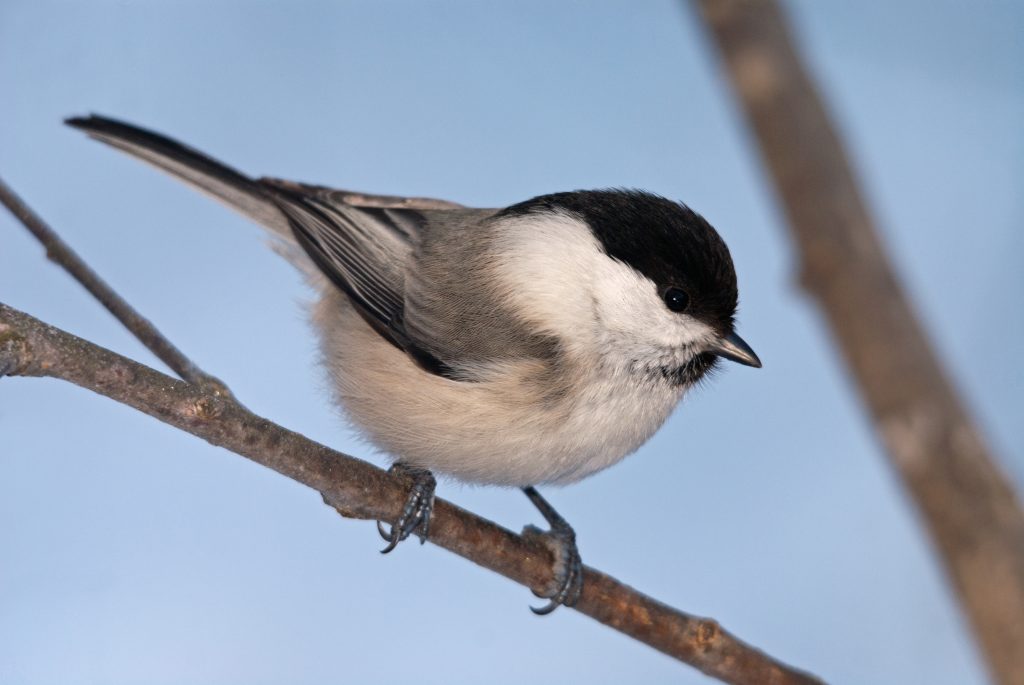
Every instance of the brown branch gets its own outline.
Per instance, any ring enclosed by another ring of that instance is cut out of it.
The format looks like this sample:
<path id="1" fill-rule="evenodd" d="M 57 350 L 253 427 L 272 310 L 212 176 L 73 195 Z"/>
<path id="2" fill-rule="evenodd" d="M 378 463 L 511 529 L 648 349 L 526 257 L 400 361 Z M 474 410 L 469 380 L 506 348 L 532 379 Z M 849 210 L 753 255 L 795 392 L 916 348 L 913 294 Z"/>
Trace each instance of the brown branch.
<path id="1" fill-rule="evenodd" d="M 177 380 L 41 322 L 0 303 L 0 374 L 57 378 L 82 386 L 257 462 L 320 492 L 326 502 L 345 516 L 373 520 L 391 520 L 398 515 L 407 493 L 407 484 L 368 463 L 330 449 L 249 412 L 232 399 Z M 715 621 L 685 614 L 644 595 L 595 569 L 585 568 L 584 591 L 576 610 L 727 683 L 758 685 L 790 685 L 820 683 L 816 678 L 791 668 L 744 643 L 720 627 Z M 441 499 L 436 500 L 430 534 L 433 543 L 540 593 L 551 583 L 552 552 L 537 541 L 524 538 Z"/>
<path id="2" fill-rule="evenodd" d="M 230 391 L 222 381 L 204 372 L 167 339 L 149 320 L 142 316 L 119 295 L 64 242 L 4 181 L 0 178 L 0 201 L 37 239 L 44 247 L 48 258 L 62 267 L 84 287 L 140 341 L 181 378 L 218 394 L 230 395 Z"/>
<path id="3" fill-rule="evenodd" d="M 1024 683 L 1024 512 L 942 368 L 886 254 L 839 137 L 827 115 L 826 108 L 799 57 L 781 11 L 774 0 L 698 0 L 698 6 L 719 49 L 738 98 L 755 133 L 764 160 L 788 216 L 792 237 L 800 253 L 802 285 L 817 299 L 893 463 L 915 501 L 978 636 L 994 676 L 1005 685 Z"/>

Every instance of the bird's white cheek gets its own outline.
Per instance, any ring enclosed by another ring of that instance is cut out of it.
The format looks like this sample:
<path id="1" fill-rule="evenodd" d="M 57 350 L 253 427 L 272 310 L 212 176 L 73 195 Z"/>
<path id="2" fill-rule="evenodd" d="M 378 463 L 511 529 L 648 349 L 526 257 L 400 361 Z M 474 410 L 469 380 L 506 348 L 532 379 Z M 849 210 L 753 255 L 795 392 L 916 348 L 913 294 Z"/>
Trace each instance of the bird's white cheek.
<path id="1" fill-rule="evenodd" d="M 595 279 L 595 293 L 601 325 L 608 331 L 660 348 L 678 348 L 698 344 L 710 339 L 713 333 L 706 325 L 682 313 L 671 312 L 663 302 L 654 283 L 625 264 L 607 260 L 600 268 L 599 277 Z"/>
<path id="2" fill-rule="evenodd" d="M 494 277 L 496 288 L 506 296 L 521 316 L 538 330 L 555 334 L 567 342 L 591 334 L 595 322 L 593 310 L 595 271 L 602 260 L 608 261 L 588 228 L 577 219 L 559 214 L 521 219 L 505 220 L 495 242 Z"/>
<path id="3" fill-rule="evenodd" d="M 577 218 L 561 214 L 505 220 L 495 237 L 493 269 L 495 289 L 514 306 L 520 317 L 536 330 L 558 336 L 564 345 L 586 351 L 612 343 L 631 357 L 641 357 L 690 346 L 711 339 L 712 332 L 704 325 L 688 316 L 670 311 L 663 302 L 654 283 L 631 267 L 608 257 L 586 225 Z"/>
<path id="4" fill-rule="evenodd" d="M 632 274 L 623 272 L 633 270 L 620 264 L 610 263 L 595 280 L 595 303 L 601 324 L 607 329 L 620 332 L 635 331 L 655 331 L 664 326 L 667 322 L 652 304 L 651 299 L 656 300 L 653 283 L 648 286 Z"/>

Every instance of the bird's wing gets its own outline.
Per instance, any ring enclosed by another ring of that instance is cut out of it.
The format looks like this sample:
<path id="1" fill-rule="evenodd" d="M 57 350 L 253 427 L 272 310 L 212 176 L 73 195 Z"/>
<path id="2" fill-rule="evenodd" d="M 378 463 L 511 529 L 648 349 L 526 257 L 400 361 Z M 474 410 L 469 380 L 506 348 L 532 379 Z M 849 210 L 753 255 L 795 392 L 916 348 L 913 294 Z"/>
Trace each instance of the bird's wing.
<path id="1" fill-rule="evenodd" d="M 415 253 L 426 221 L 423 209 L 409 209 L 411 204 L 428 202 L 421 199 L 371 196 L 333 189 L 270 179 L 258 180 L 288 220 L 296 241 L 324 274 L 347 295 L 364 319 L 386 340 L 406 352 L 423 370 L 455 380 L 468 380 L 451 362 L 438 354 L 445 348 L 443 341 L 433 340 L 419 331 L 410 331 L 405 322 L 407 274 L 415 267 Z M 365 201 L 362 205 L 351 204 L 350 200 Z M 444 210 L 441 206 L 433 205 L 431 211 Z"/>
<path id="2" fill-rule="evenodd" d="M 155 132 L 109 118 L 94 116 L 68 119 L 66 123 L 167 172 L 236 209 L 287 240 L 294 239 L 333 283 L 346 293 L 360 314 L 382 337 L 410 355 L 422 368 L 438 375 L 465 380 L 466 376 L 453 370 L 451 350 L 421 331 L 411 335 L 404 323 L 406 275 L 427 213 L 458 209 L 459 205 L 441 200 L 373 195 L 269 179 L 254 179 L 194 149 Z"/>
<path id="3" fill-rule="evenodd" d="M 510 361 L 553 361 L 559 354 L 553 338 L 529 332 L 520 322 L 499 288 L 492 282 L 493 261 L 488 246 L 494 231 L 501 229 L 490 221 L 497 210 L 464 208 L 440 201 L 376 196 L 368 203 L 365 196 L 323 187 L 260 179 L 286 218 L 298 243 L 320 270 L 346 294 L 362 316 L 382 337 L 406 353 L 424 370 L 449 379 L 466 382 L 481 381 Z M 420 209 L 409 208 L 414 201 Z"/>

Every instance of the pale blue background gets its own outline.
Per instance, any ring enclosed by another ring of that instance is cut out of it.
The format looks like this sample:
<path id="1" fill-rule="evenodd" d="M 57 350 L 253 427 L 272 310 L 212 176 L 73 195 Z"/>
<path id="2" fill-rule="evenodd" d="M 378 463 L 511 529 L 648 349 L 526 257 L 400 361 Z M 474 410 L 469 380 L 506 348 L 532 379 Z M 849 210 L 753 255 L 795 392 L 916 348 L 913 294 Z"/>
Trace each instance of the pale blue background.
<path id="1" fill-rule="evenodd" d="M 385 193 L 431 195 L 488 207 L 577 187 L 638 186 L 687 201 L 713 221 L 732 247 L 741 285 L 741 331 L 766 362 L 762 372 L 733 366 L 693 397 L 637 456 L 580 485 L 548 494 L 579 532 L 584 560 L 675 606 L 709 616 L 766 651 L 838 683 L 981 684 L 984 673 L 920 527 L 867 423 L 813 306 L 794 286 L 794 259 L 769 188 L 694 16 L 677 2 L 614 3 L 58 2 L 3 0 L 0 9 L 0 172 L 114 285 L 204 367 L 225 379 L 249 408 L 357 456 L 371 454 L 338 421 L 328 405 L 299 303 L 307 295 L 296 273 L 262 245 L 259 230 L 198 194 L 60 125 L 62 117 L 97 110 L 170 133 L 248 171 Z M 313 492 L 235 456 L 65 383 L 34 379 L 0 380 L 0 682 L 14 684 L 476 682 L 702 683 L 703 676 L 568 610 L 541 621 L 528 612 L 528 591 L 430 546 L 407 545 L 385 558 L 372 525 L 341 520 Z M 799 36 L 847 140 L 886 239 L 939 350 L 1017 485 L 1024 483 L 1024 369 L 1019 354 L 1024 333 L 1024 203 L 1024 6 L 1019 3 L 902 2 L 844 3 L 803 0 L 790 5 Z M 5 214 L 0 217 L 0 300 L 147 363 L 156 363 Z M 539 518 L 519 492 L 442 485 L 440 494 L 515 529 Z"/>

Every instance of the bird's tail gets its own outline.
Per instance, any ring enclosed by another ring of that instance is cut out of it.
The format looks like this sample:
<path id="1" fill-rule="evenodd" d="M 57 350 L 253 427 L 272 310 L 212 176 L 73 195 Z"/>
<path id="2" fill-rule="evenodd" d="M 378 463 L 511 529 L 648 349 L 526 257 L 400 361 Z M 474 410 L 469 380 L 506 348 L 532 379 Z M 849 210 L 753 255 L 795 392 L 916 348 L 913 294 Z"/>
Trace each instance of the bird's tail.
<path id="1" fill-rule="evenodd" d="M 106 117 L 92 115 L 87 117 L 73 117 L 64 121 L 67 125 L 85 131 L 90 137 L 120 149 L 180 179 L 247 216 L 290 242 L 293 238 L 287 219 L 268 195 L 267 189 L 255 180 L 211 158 L 196 150 L 157 133 Z"/>

